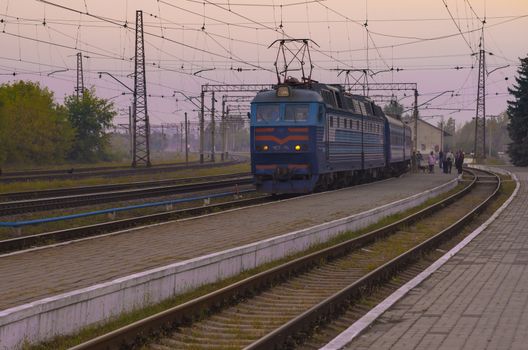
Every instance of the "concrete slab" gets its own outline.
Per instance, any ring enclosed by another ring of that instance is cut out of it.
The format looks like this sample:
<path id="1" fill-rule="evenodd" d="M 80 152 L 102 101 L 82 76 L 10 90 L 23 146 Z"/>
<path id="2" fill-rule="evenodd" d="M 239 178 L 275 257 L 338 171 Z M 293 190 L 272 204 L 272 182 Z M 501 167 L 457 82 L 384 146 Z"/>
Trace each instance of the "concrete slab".
<path id="1" fill-rule="evenodd" d="M 471 241 L 454 256 L 382 314 L 361 333 L 349 338 L 349 344 L 332 341 L 324 349 L 516 349 L 528 349 L 528 168 L 510 168 L 518 177 L 520 184 L 519 191 L 505 210 L 498 214 L 496 219 L 475 235 Z"/>

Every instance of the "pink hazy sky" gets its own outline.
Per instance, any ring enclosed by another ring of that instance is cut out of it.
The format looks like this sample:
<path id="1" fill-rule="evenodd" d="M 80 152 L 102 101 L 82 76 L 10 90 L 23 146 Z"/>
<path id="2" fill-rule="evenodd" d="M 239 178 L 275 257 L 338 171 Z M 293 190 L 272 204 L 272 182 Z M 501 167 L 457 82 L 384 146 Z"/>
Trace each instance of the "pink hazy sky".
<path id="1" fill-rule="evenodd" d="M 20 79 L 36 81 L 52 90 L 60 103 L 66 94 L 72 94 L 76 81 L 76 52 L 83 52 L 85 86 L 94 86 L 100 96 L 113 99 L 124 115 L 130 103 L 130 95 L 121 95 L 126 89 L 106 76 L 99 78 L 97 71 L 110 72 L 132 88 L 133 80 L 128 77 L 133 71 L 135 10 L 144 10 L 148 92 L 154 96 L 148 100 L 152 124 L 180 122 L 186 110 L 196 119 L 194 108 L 179 95 L 172 97 L 174 89 L 190 95 L 199 95 L 201 84 L 236 83 L 275 83 L 274 63 L 276 48 L 267 49 L 270 43 L 283 37 L 310 38 L 320 46 L 311 49 L 314 66 L 313 78 L 322 82 L 344 82 L 344 74 L 338 75 L 338 69 L 371 69 L 370 82 L 417 82 L 420 94 L 420 104 L 448 90 L 455 93 L 445 93 L 421 109 L 421 115 L 453 117 L 460 123 L 469 120 L 475 113 L 478 70 L 477 59 L 481 22 L 485 18 L 485 42 L 487 69 L 487 114 L 494 115 L 506 110 L 507 89 L 514 81 L 519 58 L 528 56 L 528 0 L 487 1 L 483 0 L 346 0 L 315 1 L 311 0 L 114 0 L 52 0 L 47 3 L 35 0 L 0 0 L 0 84 Z M 386 91 L 386 95 L 394 94 L 408 109 L 413 100 L 396 91 Z M 127 119 L 122 115 L 116 122 L 123 122 Z"/>

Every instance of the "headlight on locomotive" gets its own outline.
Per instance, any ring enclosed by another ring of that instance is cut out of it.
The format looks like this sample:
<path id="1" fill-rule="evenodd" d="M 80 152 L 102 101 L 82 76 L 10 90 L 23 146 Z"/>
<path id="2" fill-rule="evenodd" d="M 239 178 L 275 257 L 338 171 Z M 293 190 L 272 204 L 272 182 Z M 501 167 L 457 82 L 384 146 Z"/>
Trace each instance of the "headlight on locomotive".
<path id="1" fill-rule="evenodd" d="M 256 145 L 255 147 L 256 151 L 267 151 L 269 150 L 269 146 L 267 145 Z"/>

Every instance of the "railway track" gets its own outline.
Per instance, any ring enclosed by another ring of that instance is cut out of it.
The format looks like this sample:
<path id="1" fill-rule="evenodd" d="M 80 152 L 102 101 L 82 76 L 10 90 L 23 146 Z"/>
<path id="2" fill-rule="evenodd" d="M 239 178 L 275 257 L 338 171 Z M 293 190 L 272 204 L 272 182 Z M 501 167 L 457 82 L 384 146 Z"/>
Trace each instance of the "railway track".
<path id="1" fill-rule="evenodd" d="M 241 176 L 243 177 L 230 178 L 207 182 L 201 182 L 189 184 L 181 184 L 139 188 L 128 190 L 123 190 L 84 194 L 35 199 L 4 202 L 0 202 L 0 217 L 15 214 L 74 207 L 96 204 L 115 202 L 125 200 L 148 198 L 199 191 L 206 191 L 229 187 L 234 187 L 238 185 L 247 185 L 252 183 L 253 179 L 249 176 Z"/>
<path id="2" fill-rule="evenodd" d="M 238 200 L 204 206 L 190 208 L 170 211 L 124 219 L 91 225 L 38 234 L 20 237 L 4 240 L 0 240 L 0 254 L 4 254 L 22 250 L 32 248 L 90 237 L 101 235 L 143 225 L 161 222 L 195 216 L 203 215 L 208 213 L 254 205 L 281 199 L 282 197 L 261 196 L 263 197 L 258 197 Z"/>
<path id="3" fill-rule="evenodd" d="M 22 172 L 11 172 L 3 173 L 0 177 L 0 183 L 21 182 L 42 180 L 47 181 L 51 180 L 78 179 L 90 177 L 115 177 L 131 175 L 150 174 L 192 169 L 202 169 L 223 166 L 228 166 L 241 163 L 244 160 L 234 159 L 220 163 L 207 163 L 201 164 L 198 162 L 194 162 L 155 166 L 142 168 L 132 168 L 128 166 L 118 167 L 82 168 L 75 168 L 59 170 L 46 170 Z"/>
<path id="4" fill-rule="evenodd" d="M 115 184 L 89 186 L 62 188 L 34 191 L 29 191 L 5 193 L 0 193 L 0 202 L 56 197 L 98 193 L 104 192 L 128 190 L 133 189 L 156 187 L 181 184 L 196 182 L 215 181 L 225 179 L 245 177 L 251 176 L 251 173 L 236 173 L 234 174 L 225 174 L 212 176 L 208 176 L 187 178 L 171 179 L 151 181 L 143 181 Z"/>
<path id="5" fill-rule="evenodd" d="M 356 300 L 367 295 L 372 288 L 386 282 L 398 272 L 444 241 L 457 234 L 474 216 L 482 211 L 498 193 L 500 186 L 500 177 L 474 170 L 472 182 L 464 189 L 444 200 L 390 225 L 268 270 L 217 291 L 201 297 L 74 347 L 75 350 L 141 346 L 142 349 L 268 349 L 292 348 L 318 325 L 334 317 Z"/>

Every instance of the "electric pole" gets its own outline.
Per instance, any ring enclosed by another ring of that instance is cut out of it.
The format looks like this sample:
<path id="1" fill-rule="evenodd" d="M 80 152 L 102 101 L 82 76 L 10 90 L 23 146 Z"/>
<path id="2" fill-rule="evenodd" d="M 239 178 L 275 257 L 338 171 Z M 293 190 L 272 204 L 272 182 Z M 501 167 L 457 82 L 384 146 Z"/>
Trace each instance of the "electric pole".
<path id="1" fill-rule="evenodd" d="M 143 25 L 143 12 L 140 10 L 136 10 L 136 32 L 135 55 L 134 93 L 133 115 L 134 123 L 134 136 L 133 159 L 132 167 L 136 167 L 142 164 L 148 167 L 151 167 L 149 144 L 149 138 L 150 130 L 147 103 L 146 71 L 145 66 L 145 51 Z"/>
<path id="2" fill-rule="evenodd" d="M 188 121 L 187 112 L 185 112 L 185 159 L 186 165 L 188 162 L 188 152 L 189 148 L 188 135 Z"/>
<path id="3" fill-rule="evenodd" d="M 82 53 L 78 51 L 77 56 L 77 82 L 76 89 L 77 99 L 79 99 L 79 97 L 83 95 L 84 91 L 83 67 L 82 62 Z"/>
<path id="4" fill-rule="evenodd" d="M 222 99 L 222 104 L 221 125 L 221 135 L 222 139 L 221 140 L 221 147 L 222 151 L 221 154 L 221 161 L 225 161 L 226 145 L 226 108 L 225 110 L 226 106 L 225 94 Z"/>
<path id="5" fill-rule="evenodd" d="M 215 162 L 215 100 L 215 92 L 212 92 L 212 99 L 211 120 L 211 162 Z"/>
<path id="6" fill-rule="evenodd" d="M 479 76 L 478 81 L 477 102 L 475 122 L 475 135 L 474 158 L 477 163 L 486 158 L 485 149 L 485 103 L 485 81 L 486 71 L 485 56 L 486 52 L 484 46 L 484 22 L 483 24 L 482 33 L 479 48 Z"/>
<path id="7" fill-rule="evenodd" d="M 205 107 L 204 105 L 205 101 L 204 100 L 205 94 L 202 90 L 201 95 L 201 106 L 199 119 L 200 127 L 199 125 L 200 132 L 200 136 L 199 134 L 200 140 L 199 146 L 200 160 L 200 164 L 204 164 L 204 111 Z"/>
<path id="8" fill-rule="evenodd" d="M 413 114 L 414 125 L 413 139 L 414 137 L 413 144 L 414 152 L 418 151 L 418 100 L 418 92 L 417 88 L 415 89 L 414 90 L 414 103 Z"/>

